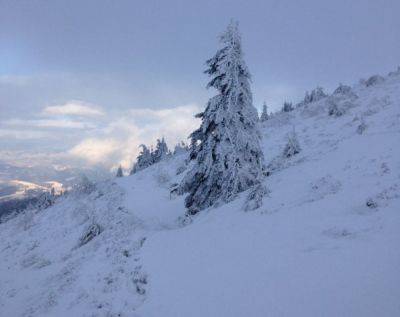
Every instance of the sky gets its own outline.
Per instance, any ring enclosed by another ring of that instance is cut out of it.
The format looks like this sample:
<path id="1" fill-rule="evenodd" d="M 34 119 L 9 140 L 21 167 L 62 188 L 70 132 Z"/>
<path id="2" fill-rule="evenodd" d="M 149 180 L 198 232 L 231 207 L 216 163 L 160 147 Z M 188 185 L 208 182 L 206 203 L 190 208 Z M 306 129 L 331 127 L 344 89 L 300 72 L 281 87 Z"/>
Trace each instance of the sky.
<path id="1" fill-rule="evenodd" d="M 386 74 L 400 65 L 400 0 L 274 1 L 215 1 L 177 1 L 122 1 L 89 0 L 49 1 L 0 0 L 0 160 L 22 165 L 61 163 L 72 166 L 102 166 L 109 169 L 122 164 L 125 169 L 130 167 L 141 143 L 154 144 L 157 137 L 165 136 L 170 146 L 183 139 L 200 123 L 192 115 L 204 108 L 208 98 L 216 92 L 206 90 L 205 60 L 213 55 L 218 47 L 217 38 L 232 18 L 239 21 L 246 61 L 252 75 L 252 88 L 255 106 L 260 109 L 264 99 L 272 110 L 279 110 L 285 100 L 298 102 L 306 91 L 322 85 L 328 93 L 340 83 L 352 84 L 375 73 Z"/>

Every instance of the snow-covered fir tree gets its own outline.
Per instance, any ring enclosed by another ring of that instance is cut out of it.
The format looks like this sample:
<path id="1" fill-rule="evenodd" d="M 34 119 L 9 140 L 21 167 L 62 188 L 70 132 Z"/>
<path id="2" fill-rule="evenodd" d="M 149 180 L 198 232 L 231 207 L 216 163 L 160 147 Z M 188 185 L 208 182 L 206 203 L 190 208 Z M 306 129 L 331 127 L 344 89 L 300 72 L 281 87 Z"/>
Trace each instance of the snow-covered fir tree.
<path id="1" fill-rule="evenodd" d="M 130 173 L 131 175 L 135 173 L 148 167 L 153 164 L 153 159 L 152 154 L 146 145 L 142 144 L 141 146 L 140 144 L 141 150 L 137 158 L 137 160 L 132 169 Z"/>
<path id="2" fill-rule="evenodd" d="M 123 177 L 123 173 L 121 165 L 120 165 L 117 170 L 116 177 Z"/>
<path id="3" fill-rule="evenodd" d="M 294 110 L 292 103 L 290 102 L 285 101 L 283 106 L 282 108 L 282 112 L 289 112 L 293 110 Z"/>
<path id="4" fill-rule="evenodd" d="M 260 134 L 258 128 L 258 114 L 252 103 L 252 94 L 250 88 L 250 74 L 243 58 L 241 39 L 236 22 L 231 22 L 220 38 L 222 46 L 212 58 L 207 61 L 208 69 L 204 72 L 212 78 L 207 86 L 216 89 L 219 93 L 208 101 L 205 111 L 198 115 L 202 120 L 200 128 L 191 134 L 191 158 L 195 160 L 192 169 L 188 172 L 181 185 L 181 191 L 189 192 L 185 202 L 189 214 L 193 214 L 218 202 L 227 202 L 231 200 L 240 192 L 259 184 L 263 175 L 264 159 L 260 144 Z"/>
<path id="5" fill-rule="evenodd" d="M 313 90 L 312 91 L 308 98 L 307 103 L 310 103 L 318 101 L 323 98 L 327 97 L 327 93 L 326 95 L 322 87 L 318 87 Z"/>
<path id="6" fill-rule="evenodd" d="M 334 98 L 329 98 L 327 104 L 328 102 L 328 113 L 330 116 L 339 117 L 343 115 L 344 114 L 344 110 L 340 107 Z"/>
<path id="7" fill-rule="evenodd" d="M 260 117 L 260 121 L 263 122 L 267 121 L 269 118 L 267 105 L 265 101 L 264 100 L 262 112 Z"/>
<path id="8" fill-rule="evenodd" d="M 151 154 L 152 154 L 152 157 L 153 163 L 156 163 L 160 161 L 170 154 L 169 153 L 168 147 L 165 141 L 164 137 L 160 140 L 161 139 L 157 139 L 157 143 L 156 148 Z"/>
<path id="9" fill-rule="evenodd" d="M 306 105 L 320 100 L 323 98 L 327 97 L 322 87 L 318 87 L 311 91 L 311 93 L 307 92 L 306 93 L 304 98 L 301 102 L 297 104 L 297 107 Z"/>
<path id="10" fill-rule="evenodd" d="M 287 139 L 287 143 L 283 151 L 283 157 L 289 158 L 301 152 L 301 148 L 295 131 L 294 128 L 292 132 L 288 134 Z"/>

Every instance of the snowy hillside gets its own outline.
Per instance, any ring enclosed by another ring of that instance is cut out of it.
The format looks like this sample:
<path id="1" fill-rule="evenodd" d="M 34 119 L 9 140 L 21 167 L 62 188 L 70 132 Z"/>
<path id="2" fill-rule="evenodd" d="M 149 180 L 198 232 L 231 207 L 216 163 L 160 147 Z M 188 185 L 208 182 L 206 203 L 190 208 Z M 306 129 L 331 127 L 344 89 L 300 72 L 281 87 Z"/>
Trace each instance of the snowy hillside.
<path id="1" fill-rule="evenodd" d="M 326 97 L 288 112 L 278 113 L 262 124 L 262 145 L 270 174 L 264 181 L 269 192 L 260 208 L 250 212 L 243 212 L 246 191 L 232 202 L 200 213 L 189 220 L 184 220 L 184 197 L 170 194 L 170 187 L 181 181 L 185 174 L 185 154 L 168 158 L 133 175 L 100 183 L 85 193 L 72 193 L 61 198 L 51 207 L 38 211 L 28 211 L 0 225 L 0 316 L 202 316 L 400 316 L 400 71 L 380 80 L 355 85 L 351 94 L 341 94 L 335 101 L 343 115 L 329 115 L 332 97 Z M 300 153 L 285 159 L 281 154 L 294 128 L 301 148 Z"/>

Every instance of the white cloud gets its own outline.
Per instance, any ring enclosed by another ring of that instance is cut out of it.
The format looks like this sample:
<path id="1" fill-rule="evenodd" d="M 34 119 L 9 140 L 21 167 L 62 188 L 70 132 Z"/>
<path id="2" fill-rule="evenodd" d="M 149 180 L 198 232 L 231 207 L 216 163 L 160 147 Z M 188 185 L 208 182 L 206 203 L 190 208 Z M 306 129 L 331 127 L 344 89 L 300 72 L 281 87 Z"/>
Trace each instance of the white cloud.
<path id="1" fill-rule="evenodd" d="M 29 127 L 42 128 L 71 129 L 93 129 L 96 125 L 90 122 L 72 120 L 60 118 L 61 119 L 36 119 L 30 120 L 16 119 L 12 119 L 1 123 L 10 127 Z"/>
<path id="2" fill-rule="evenodd" d="M 83 140 L 69 151 L 69 154 L 85 160 L 88 164 L 96 164 L 101 163 L 111 167 L 120 164 L 125 168 L 129 168 L 132 164 L 138 153 L 140 144 L 154 144 L 157 138 L 165 137 L 169 146 L 172 147 L 178 142 L 185 139 L 199 124 L 198 120 L 193 117 L 199 110 L 198 106 L 191 104 L 191 105 L 155 110 L 145 108 L 137 109 L 131 109 L 125 114 L 116 119 L 110 121 L 108 125 L 98 133 L 102 136 L 91 137 Z"/>
<path id="3" fill-rule="evenodd" d="M 4 129 L 0 128 L 0 138 L 8 139 L 23 140 L 27 140 L 40 139 L 48 136 L 48 134 L 44 132 L 40 131 L 31 130 L 25 129 L 21 130 L 9 129 Z"/>
<path id="4" fill-rule="evenodd" d="M 165 137 L 168 144 L 172 149 L 180 140 L 185 140 L 188 136 L 199 124 L 198 120 L 193 117 L 200 110 L 198 106 L 193 104 L 156 110 L 146 108 L 130 109 L 120 113 L 106 114 L 98 108 L 82 102 L 77 103 L 70 103 L 60 106 L 47 107 L 35 117 L 27 119 L 18 118 L 9 120 L 0 121 L 0 141 L 9 143 L 15 140 L 27 140 L 23 143 L 26 149 L 29 149 L 35 140 L 35 144 L 43 149 L 51 149 L 65 155 L 64 163 L 70 163 L 76 166 L 101 165 L 108 168 L 121 164 L 125 168 L 130 168 L 138 153 L 140 144 L 155 145 L 157 138 Z"/>
<path id="5" fill-rule="evenodd" d="M 68 154 L 84 159 L 90 163 L 95 164 L 102 163 L 110 158 L 110 156 L 114 155 L 116 151 L 120 146 L 118 141 L 114 139 L 110 138 L 106 139 L 94 138 L 89 138 L 84 140 L 70 150 Z"/>
<path id="6" fill-rule="evenodd" d="M 44 108 L 42 113 L 46 115 L 60 115 L 83 116 L 103 116 L 104 114 L 103 110 L 96 106 L 82 101 L 78 101 L 70 101 L 63 105 L 47 106 L 49 107 Z"/>

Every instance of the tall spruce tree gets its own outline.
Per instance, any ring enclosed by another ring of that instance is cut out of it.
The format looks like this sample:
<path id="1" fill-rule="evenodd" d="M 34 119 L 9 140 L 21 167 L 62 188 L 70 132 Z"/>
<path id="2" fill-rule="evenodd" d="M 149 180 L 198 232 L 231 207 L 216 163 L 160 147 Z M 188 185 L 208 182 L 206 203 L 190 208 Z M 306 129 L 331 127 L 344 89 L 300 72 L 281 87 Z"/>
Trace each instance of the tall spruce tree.
<path id="1" fill-rule="evenodd" d="M 258 114 L 252 103 L 252 94 L 250 88 L 250 74 L 243 58 L 241 39 L 236 22 L 231 22 L 220 38 L 222 46 L 213 57 L 206 62 L 208 67 L 205 72 L 212 78 L 207 86 L 216 89 L 219 93 L 208 101 L 205 111 L 197 115 L 202 121 L 200 128 L 191 134 L 191 159 L 195 161 L 192 168 L 181 183 L 181 191 L 189 193 L 185 202 L 189 214 L 193 214 L 200 210 L 221 202 L 228 202 L 235 198 L 236 194 L 260 183 L 263 173 L 263 153 L 260 146 L 260 134 L 258 128 Z"/>
<path id="2" fill-rule="evenodd" d="M 267 107 L 267 105 L 265 101 L 264 101 L 263 105 L 263 109 L 260 117 L 260 121 L 263 122 L 267 121 L 269 118 Z"/>

